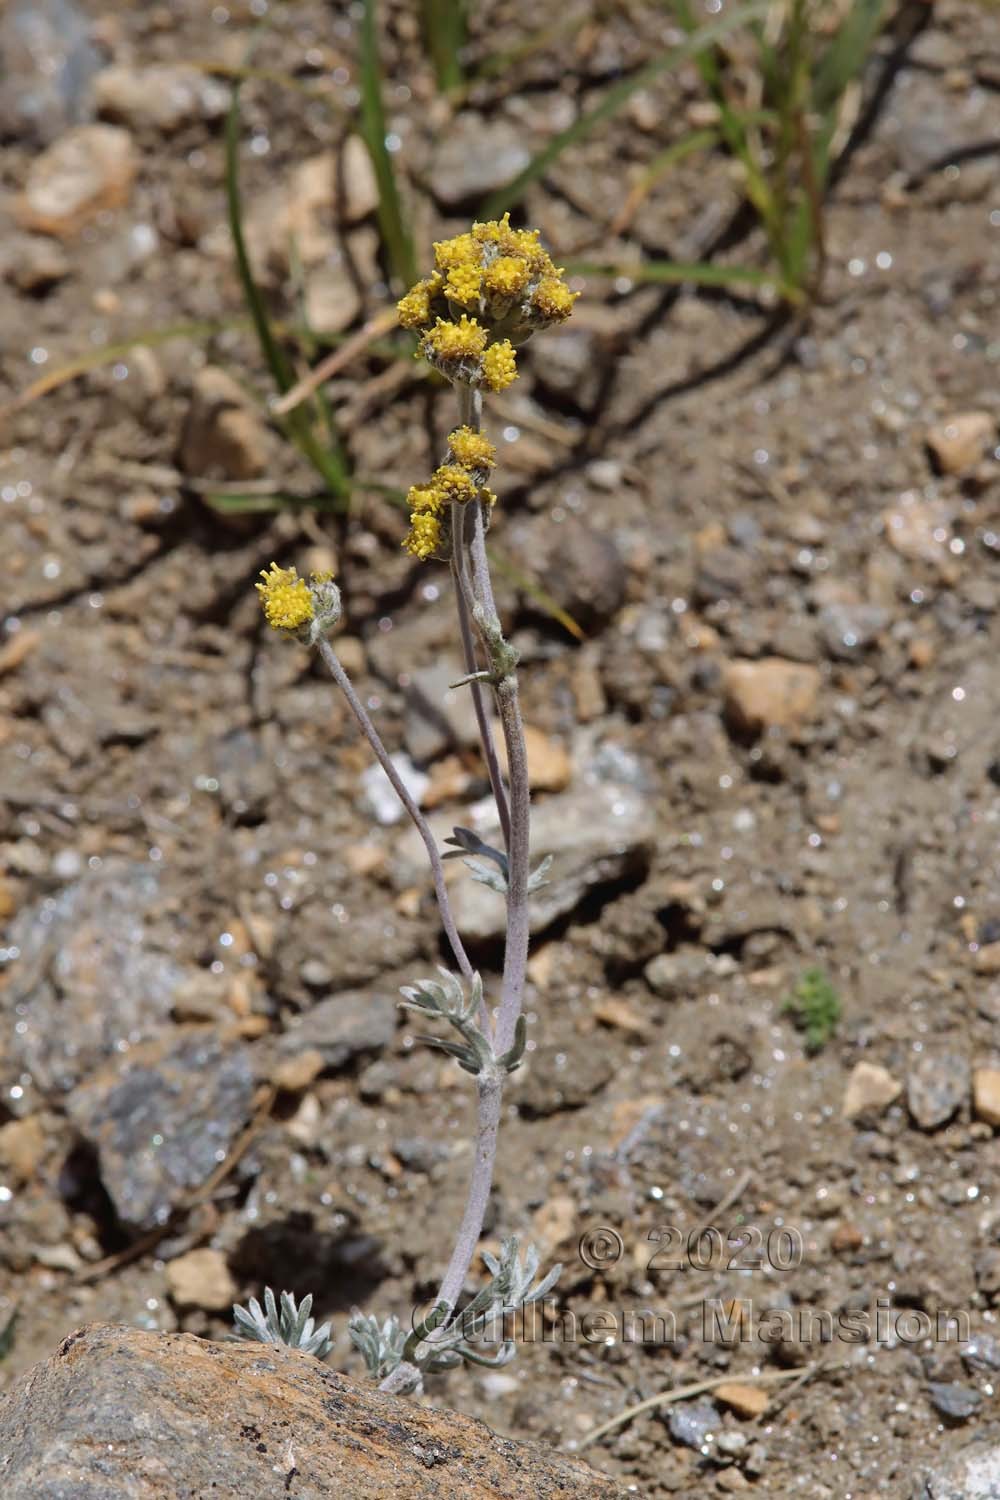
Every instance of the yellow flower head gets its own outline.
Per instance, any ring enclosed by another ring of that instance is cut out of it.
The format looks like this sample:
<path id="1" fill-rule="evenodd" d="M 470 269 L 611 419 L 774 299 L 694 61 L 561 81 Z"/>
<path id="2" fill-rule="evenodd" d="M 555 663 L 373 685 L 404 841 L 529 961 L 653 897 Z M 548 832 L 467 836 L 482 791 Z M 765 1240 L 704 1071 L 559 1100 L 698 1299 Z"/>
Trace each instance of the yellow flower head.
<path id="1" fill-rule="evenodd" d="M 444 502 L 444 497 L 439 488 L 433 484 L 422 486 L 411 486 L 407 495 L 407 503 L 412 513 L 422 513 L 437 514 Z"/>
<path id="2" fill-rule="evenodd" d="M 480 266 L 480 251 L 473 234 L 467 232 L 451 239 L 434 243 L 436 267 L 439 271 L 448 272 L 460 266 Z"/>
<path id="3" fill-rule="evenodd" d="M 527 262 L 519 256 L 501 255 L 490 263 L 483 274 L 483 282 L 488 292 L 501 298 L 514 299 L 523 292 L 530 278 L 530 268 Z"/>
<path id="4" fill-rule="evenodd" d="M 500 220 L 474 222 L 472 230 L 472 236 L 476 242 L 505 254 L 511 253 L 516 247 L 519 232 L 510 227 L 508 210 Z"/>
<path id="5" fill-rule="evenodd" d="M 256 584 L 267 622 L 272 628 L 294 630 L 313 619 L 315 611 L 313 597 L 307 582 L 297 576 L 296 568 L 281 569 L 273 562 L 270 569 L 260 571 L 264 582 Z"/>
<path id="6" fill-rule="evenodd" d="M 478 492 L 478 487 L 466 469 L 456 464 L 447 464 L 439 467 L 432 477 L 432 484 L 446 501 L 464 503 L 475 498 Z"/>
<path id="7" fill-rule="evenodd" d="M 545 319 L 555 322 L 565 321 L 572 313 L 574 302 L 579 294 L 571 292 L 558 273 L 541 278 L 532 296 L 532 305 Z"/>
<path id="8" fill-rule="evenodd" d="M 400 324 L 406 329 L 415 329 L 427 324 L 431 317 L 431 304 L 434 297 L 441 289 L 443 279 L 437 272 L 429 277 L 417 282 L 397 304 L 397 312 Z"/>
<path id="9" fill-rule="evenodd" d="M 516 359 L 514 349 L 509 339 L 503 339 L 493 344 L 486 350 L 482 360 L 482 379 L 489 389 L 495 392 L 503 392 L 517 377 Z"/>
<path id="10" fill-rule="evenodd" d="M 425 560 L 436 552 L 441 542 L 441 530 L 440 523 L 436 516 L 425 512 L 412 514 L 410 530 L 402 544 L 405 549 L 418 559 Z"/>
<path id="11" fill-rule="evenodd" d="M 452 432 L 447 439 L 451 456 L 457 464 L 468 470 L 490 470 L 496 463 L 496 447 L 481 433 L 464 426 Z"/>
<path id="12" fill-rule="evenodd" d="M 472 307 L 478 303 L 482 279 L 482 272 L 478 266 L 470 264 L 460 264 L 450 270 L 444 288 L 445 296 L 462 306 Z"/>
<path id="13" fill-rule="evenodd" d="M 487 339 L 487 331 L 474 319 L 469 319 L 464 313 L 457 323 L 438 318 L 434 327 L 425 334 L 421 342 L 422 352 L 444 361 L 478 357 L 484 350 Z"/>

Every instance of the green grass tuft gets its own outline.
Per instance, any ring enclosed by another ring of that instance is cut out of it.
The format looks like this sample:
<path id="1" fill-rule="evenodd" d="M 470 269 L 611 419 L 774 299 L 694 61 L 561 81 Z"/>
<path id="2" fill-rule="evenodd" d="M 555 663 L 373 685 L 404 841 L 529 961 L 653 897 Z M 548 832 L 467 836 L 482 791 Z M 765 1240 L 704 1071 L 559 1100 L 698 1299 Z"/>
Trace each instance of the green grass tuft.
<path id="1" fill-rule="evenodd" d="M 804 971 L 795 988 L 782 1007 L 782 1012 L 791 1015 L 797 1028 L 804 1034 L 806 1051 L 812 1054 L 819 1053 L 836 1034 L 842 1015 L 841 1001 L 826 971 L 820 967 L 814 966 Z"/>

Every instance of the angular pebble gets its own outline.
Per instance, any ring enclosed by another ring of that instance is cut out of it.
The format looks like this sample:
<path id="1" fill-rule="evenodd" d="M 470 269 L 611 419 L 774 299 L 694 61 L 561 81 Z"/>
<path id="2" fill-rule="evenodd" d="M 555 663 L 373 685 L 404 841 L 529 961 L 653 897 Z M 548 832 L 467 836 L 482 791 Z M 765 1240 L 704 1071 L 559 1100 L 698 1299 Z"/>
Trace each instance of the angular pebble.
<path id="1" fill-rule="evenodd" d="M 847 1084 L 843 1105 L 843 1116 L 848 1120 L 867 1113 L 879 1114 L 898 1098 L 902 1091 L 902 1085 L 883 1066 L 862 1061 L 854 1067 Z"/>
<path id="2" fill-rule="evenodd" d="M 927 1130 L 936 1129 L 951 1119 L 968 1097 L 970 1076 L 967 1061 L 953 1054 L 931 1055 L 923 1057 L 912 1070 L 907 1080 L 907 1102 L 910 1113 L 920 1127 Z"/>
<path id="3" fill-rule="evenodd" d="M 1000 1126 L 1000 1069 L 992 1068 L 979 1068 L 973 1074 L 973 1109 L 977 1118 L 994 1127 Z"/>
<path id="4" fill-rule="evenodd" d="M 721 1425 L 721 1418 L 718 1410 L 710 1400 L 682 1401 L 670 1407 L 666 1422 L 673 1441 L 694 1449 L 702 1449 L 710 1435 L 718 1431 Z"/>
<path id="5" fill-rule="evenodd" d="M 225 1257 L 220 1251 L 210 1248 L 201 1248 L 184 1254 L 167 1263 L 165 1274 L 169 1293 L 177 1307 L 192 1307 L 217 1312 L 228 1312 L 237 1298 L 238 1288 L 229 1270 Z"/>
<path id="6" fill-rule="evenodd" d="M 445 206 L 455 207 L 505 186 L 529 163 L 530 153 L 518 128 L 506 120 L 485 118 L 477 113 L 464 113 L 456 116 L 444 133 L 431 161 L 429 178 L 435 198 Z"/>
<path id="7" fill-rule="evenodd" d="M 952 415 L 930 428 L 926 439 L 927 445 L 940 471 L 947 474 L 960 474 L 976 466 L 997 436 L 997 418 L 981 409 Z"/>
<path id="8" fill-rule="evenodd" d="M 771 657 L 753 661 L 732 662 L 725 670 L 723 681 L 725 715 L 732 727 L 741 733 L 758 734 L 770 728 L 799 729 L 816 715 L 822 678 L 816 666 Z"/>
<path id="9" fill-rule="evenodd" d="M 937 1411 L 951 1421 L 964 1422 L 976 1413 L 982 1405 L 983 1399 L 979 1391 L 971 1387 L 956 1383 L 928 1382 L 928 1393 L 932 1404 Z"/>

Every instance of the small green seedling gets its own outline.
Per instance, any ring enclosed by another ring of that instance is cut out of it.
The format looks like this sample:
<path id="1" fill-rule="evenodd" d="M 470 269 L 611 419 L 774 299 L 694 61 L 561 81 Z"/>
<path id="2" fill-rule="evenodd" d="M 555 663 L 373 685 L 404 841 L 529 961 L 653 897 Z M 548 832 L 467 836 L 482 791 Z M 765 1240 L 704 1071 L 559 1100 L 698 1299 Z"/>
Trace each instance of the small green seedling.
<path id="1" fill-rule="evenodd" d="M 812 1054 L 820 1052 L 836 1033 L 842 1014 L 841 1001 L 825 969 L 814 966 L 804 971 L 795 988 L 782 1007 L 783 1013 L 792 1015 L 796 1027 L 804 1034 L 806 1051 Z"/>

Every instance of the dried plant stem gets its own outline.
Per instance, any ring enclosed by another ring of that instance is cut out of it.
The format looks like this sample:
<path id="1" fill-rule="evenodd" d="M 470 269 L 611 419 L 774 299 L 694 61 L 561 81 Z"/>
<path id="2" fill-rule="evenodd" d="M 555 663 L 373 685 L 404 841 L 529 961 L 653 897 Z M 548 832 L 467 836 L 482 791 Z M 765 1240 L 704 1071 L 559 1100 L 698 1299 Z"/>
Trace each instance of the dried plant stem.
<path id="1" fill-rule="evenodd" d="M 443 864 L 430 827 L 397 771 L 381 738 L 334 650 L 326 639 L 320 638 L 316 644 L 321 657 L 347 701 L 351 710 L 379 763 L 415 826 L 425 846 L 431 866 L 436 897 L 444 929 L 462 975 L 470 983 L 474 973 L 456 927 L 447 891 Z"/>

